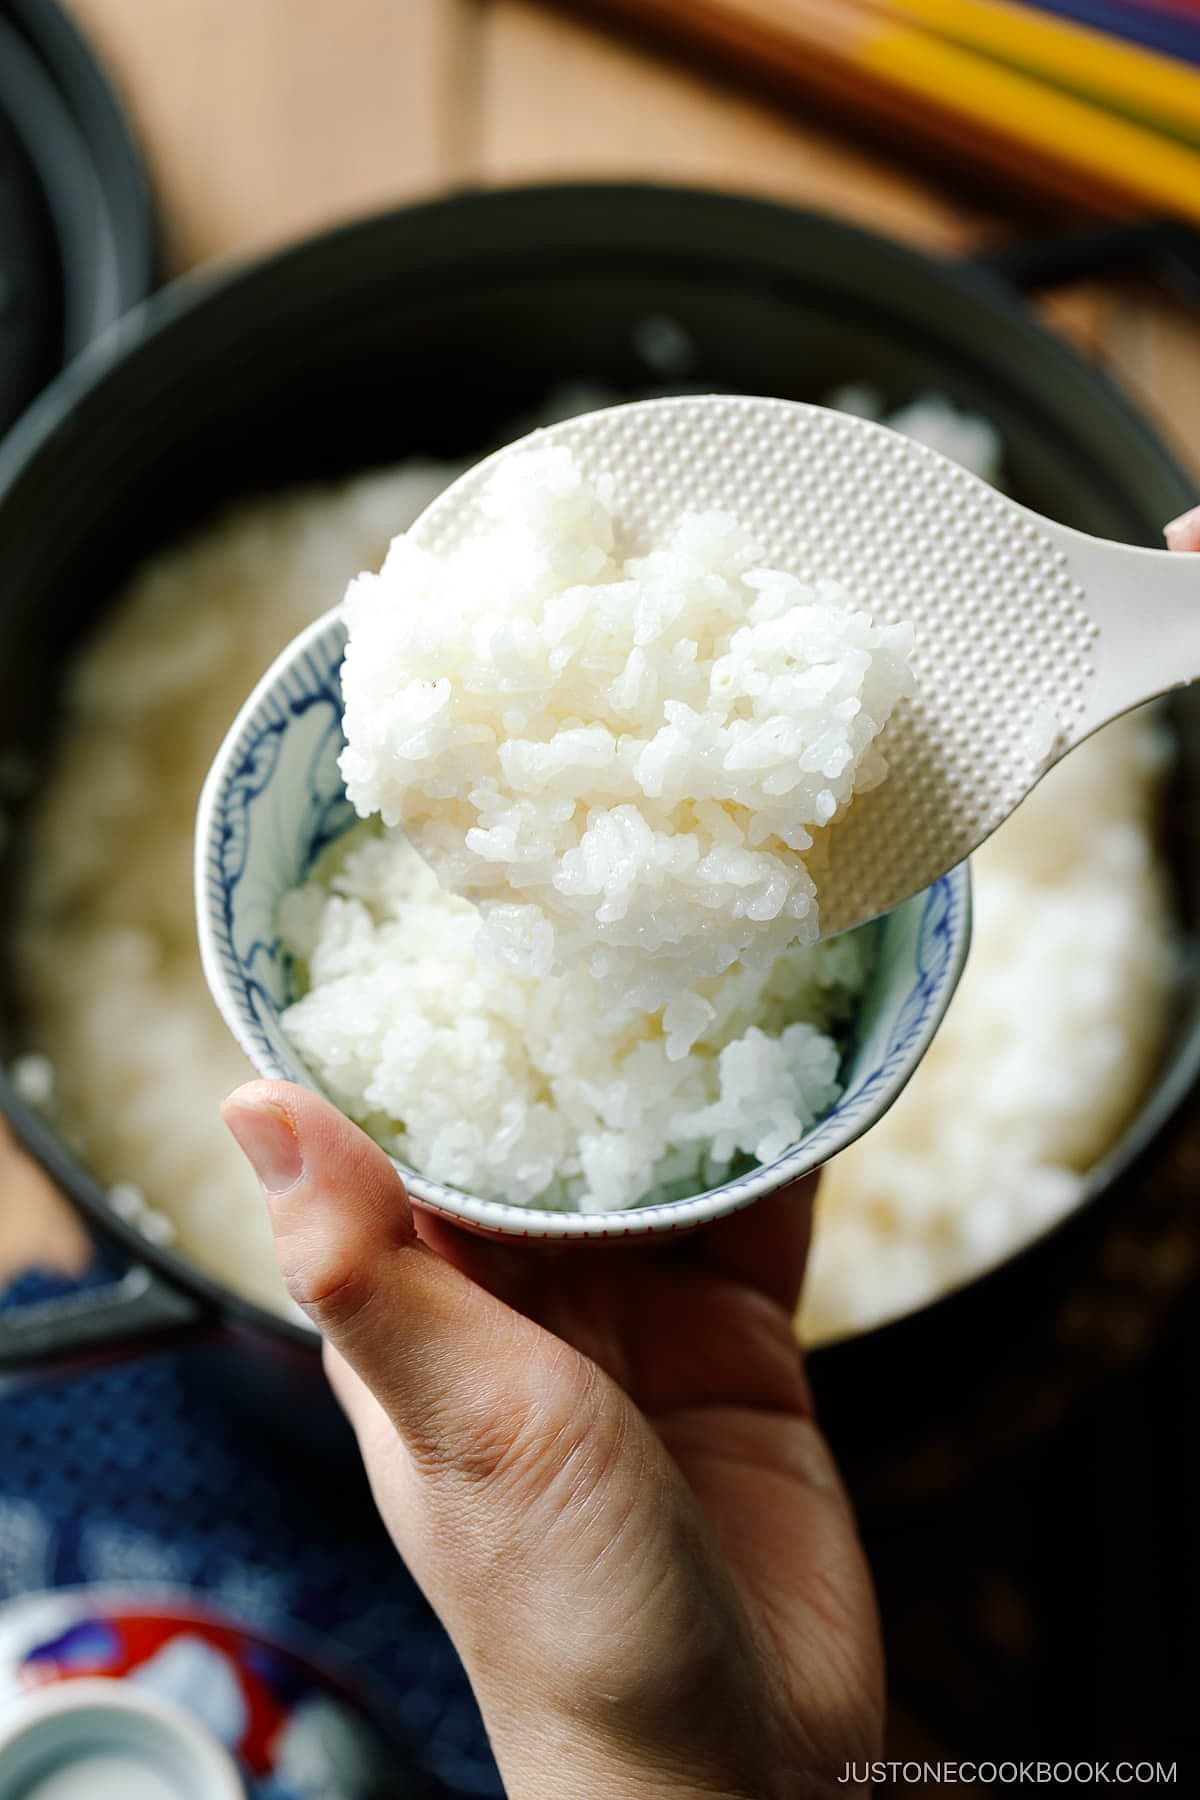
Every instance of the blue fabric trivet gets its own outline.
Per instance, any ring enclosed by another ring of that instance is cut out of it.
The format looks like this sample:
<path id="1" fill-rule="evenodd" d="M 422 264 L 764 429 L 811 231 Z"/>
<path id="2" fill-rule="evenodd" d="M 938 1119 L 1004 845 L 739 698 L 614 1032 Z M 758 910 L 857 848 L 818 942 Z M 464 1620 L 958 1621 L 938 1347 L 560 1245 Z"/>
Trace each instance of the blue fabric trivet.
<path id="1" fill-rule="evenodd" d="M 236 1619 L 284 1638 L 297 1627 L 325 1641 L 329 1653 L 357 1676 L 412 1746 L 416 1759 L 453 1794 L 492 1800 L 504 1794 L 465 1675 L 454 1652 L 397 1556 L 378 1519 L 351 1440 L 314 1370 L 302 1405 L 277 1407 L 269 1390 L 269 1356 L 249 1339 L 204 1341 L 56 1381 L 41 1379 L 0 1392 L 0 1599 L 83 1582 L 186 1585 Z M 30 1275 L 0 1304 L 49 1298 L 63 1286 Z"/>

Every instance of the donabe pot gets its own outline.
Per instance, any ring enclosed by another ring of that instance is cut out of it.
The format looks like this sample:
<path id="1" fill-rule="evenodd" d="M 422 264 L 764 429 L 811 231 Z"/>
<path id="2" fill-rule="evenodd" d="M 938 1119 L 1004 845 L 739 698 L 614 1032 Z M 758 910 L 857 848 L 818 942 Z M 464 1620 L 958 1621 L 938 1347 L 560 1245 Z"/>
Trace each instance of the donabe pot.
<path id="1" fill-rule="evenodd" d="M 1186 479 L 1147 425 L 1100 375 L 1038 326 L 1002 282 L 973 268 L 938 262 L 833 220 L 745 199 L 649 186 L 571 186 L 464 196 L 369 219 L 216 279 L 190 280 L 162 293 L 59 379 L 0 451 L 0 558 L 5 656 L 0 673 L 0 729 L 8 746 L 44 745 L 66 666 L 126 575 L 151 551 L 235 496 L 392 462 L 413 453 L 452 458 L 483 450 L 563 384 L 580 380 L 618 396 L 676 383 L 818 400 L 843 381 L 870 381 L 892 405 L 932 387 L 994 420 L 1005 440 L 1010 485 L 1017 498 L 1080 529 L 1135 542 L 1158 542 L 1162 523 L 1192 499 Z M 91 1219 L 134 1254 L 138 1266 L 119 1291 L 0 1326 L 0 1355 L 12 1365 L 217 1321 L 294 1352 L 312 1335 L 251 1305 L 171 1252 L 151 1247 L 110 1211 L 103 1191 L 54 1134 L 0 1082 L 0 1098 L 22 1137 Z M 1092 1186 L 1105 1187 L 1149 1139 L 1193 1078 L 1199 1045 L 1197 993 L 1186 994 L 1160 1080 Z M 951 1307 L 941 1302 L 918 1317 L 819 1354 L 819 1364 L 867 1380 L 925 1341 L 947 1347 Z M 972 1308 L 1011 1317 L 1033 1265 L 1076 1253 L 1069 1243 L 1094 1225 L 1088 1207 L 1037 1249 L 973 1288 Z M 7 980 L 4 998 L 4 1052 L 23 1047 Z M 1185 915 L 1200 885 L 1188 846 L 1181 867 Z M 1185 736 L 1195 709 L 1181 708 Z"/>

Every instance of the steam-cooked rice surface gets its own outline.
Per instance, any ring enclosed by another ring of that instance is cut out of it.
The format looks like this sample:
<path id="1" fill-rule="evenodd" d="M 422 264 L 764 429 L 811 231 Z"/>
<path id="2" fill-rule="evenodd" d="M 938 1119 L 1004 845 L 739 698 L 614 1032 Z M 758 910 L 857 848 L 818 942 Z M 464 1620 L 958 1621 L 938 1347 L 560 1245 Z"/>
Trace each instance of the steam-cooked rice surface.
<path id="1" fill-rule="evenodd" d="M 814 836 L 887 771 L 876 742 L 897 702 L 911 690 L 909 627 L 874 625 L 860 599 L 833 582 L 767 566 L 751 535 L 727 512 L 686 513 L 659 538 L 622 557 L 621 495 L 608 475 L 586 476 L 564 446 L 517 450 L 494 468 L 479 497 L 484 528 L 438 554 L 398 535 L 379 573 L 359 575 L 346 594 L 344 779 L 360 815 L 381 820 L 381 833 L 342 847 L 281 908 L 285 938 L 309 990 L 282 1018 L 286 1034 L 329 1091 L 384 1144 L 431 1178 L 494 1201 L 608 1212 L 717 1184 L 741 1157 L 770 1163 L 801 1137 L 837 1099 L 840 1054 L 835 1032 L 865 979 L 867 938 L 817 946 L 818 903 L 804 860 Z"/>
<path id="2" fill-rule="evenodd" d="M 765 963 L 732 968 L 702 984 L 693 996 L 705 1013 L 672 1036 L 661 1015 L 612 1009 L 604 987 L 585 969 L 554 975 L 523 975 L 478 953 L 479 917 L 470 903 L 448 892 L 404 836 L 365 826 L 337 845 L 280 909 L 285 941 L 309 979 L 310 991 L 283 1015 L 286 1033 L 328 1091 L 386 1147 L 423 1173 L 473 1194 L 517 1204 L 600 1212 L 701 1189 L 724 1178 L 738 1155 L 769 1161 L 783 1153 L 831 1106 L 838 1092 L 837 1026 L 848 1017 L 869 965 L 866 933 L 785 951 Z"/>
<path id="3" fill-rule="evenodd" d="M 479 495 L 485 527 L 439 555 L 399 535 L 380 570 L 352 582 L 343 609 L 349 636 L 343 676 L 347 746 L 340 760 L 349 796 L 361 814 L 401 826 L 446 886 L 481 909 L 480 955 L 526 976 L 585 969 L 604 987 L 608 1008 L 654 1011 L 737 963 L 763 965 L 783 948 L 818 939 L 818 901 L 804 862 L 816 830 L 833 825 L 857 793 L 885 777 L 876 741 L 899 700 L 911 690 L 911 628 L 873 624 L 869 596 L 767 564 L 752 535 L 725 511 L 686 514 L 660 539 L 622 557 L 621 497 L 609 476 L 586 477 L 565 446 L 518 450 L 497 465 Z"/>

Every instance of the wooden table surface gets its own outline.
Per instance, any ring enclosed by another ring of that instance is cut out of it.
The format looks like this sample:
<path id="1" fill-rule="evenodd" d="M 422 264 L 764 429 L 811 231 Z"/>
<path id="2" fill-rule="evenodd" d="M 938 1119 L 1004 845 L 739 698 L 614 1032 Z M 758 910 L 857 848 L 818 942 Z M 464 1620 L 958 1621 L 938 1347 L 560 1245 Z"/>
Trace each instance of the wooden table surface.
<path id="1" fill-rule="evenodd" d="M 133 119 L 153 181 L 169 271 L 264 249 L 364 211 L 465 186 L 575 177 L 656 177 L 763 194 L 833 211 L 941 254 L 959 254 L 1039 229 L 1021 209 L 948 189 L 895 157 L 856 144 L 854 136 L 573 16 L 575 8 L 506 0 L 66 0 L 107 64 Z M 1013 1539 L 1013 1512 L 1057 1475 L 1028 1471 L 988 1515 L 930 1523 L 931 1536 L 877 1548 L 886 1615 L 891 1619 L 895 1684 L 902 1692 L 890 1749 L 897 1755 L 979 1750 L 1000 1706 L 1012 1714 L 1007 1754 L 1036 1736 L 1044 1674 L 1060 1648 L 1037 1624 L 1058 1589 L 1037 1586 L 1049 1541 L 1033 1529 Z M 1046 305 L 1052 320 L 1129 386 L 1200 476 L 1200 322 L 1150 283 L 1130 280 L 1058 295 Z M 87 1251 L 77 1223 L 24 1158 L 0 1148 L 0 1276 L 30 1261 L 33 1245 L 64 1268 L 80 1265 Z M 1092 1688 L 1125 1690 L 1138 1664 L 1101 1655 Z M 1009 1562 L 971 1558 L 978 1533 L 1007 1532 Z M 912 1586 L 913 1557 L 944 1565 Z M 1081 1467 L 1075 1440 L 1053 1454 Z M 995 1681 L 992 1701 L 977 1690 Z"/>
<path id="2" fill-rule="evenodd" d="M 579 18 L 569 0 L 554 7 L 525 0 L 149 0 L 66 0 L 101 52 L 126 100 L 152 172 L 171 269 L 274 245 L 357 213 L 461 186 L 576 177 L 643 177 L 692 182 L 764 194 L 836 212 L 935 251 L 958 254 L 1029 227 L 1019 212 L 951 193 L 894 157 L 856 146 L 853 136 L 675 61 Z M 1121 284 L 1055 298 L 1048 310 L 1132 388 L 1200 471 L 1200 336 L 1180 307 L 1149 289 Z"/>

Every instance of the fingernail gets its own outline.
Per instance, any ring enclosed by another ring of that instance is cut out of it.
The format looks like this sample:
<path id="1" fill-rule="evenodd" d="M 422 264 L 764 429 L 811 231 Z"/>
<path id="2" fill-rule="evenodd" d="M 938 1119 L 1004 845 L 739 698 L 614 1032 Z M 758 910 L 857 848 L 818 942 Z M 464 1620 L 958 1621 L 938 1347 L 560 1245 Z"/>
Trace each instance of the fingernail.
<path id="1" fill-rule="evenodd" d="M 239 1099 L 228 1103 L 223 1112 L 225 1122 L 251 1164 L 266 1194 L 271 1197 L 283 1194 L 296 1185 L 303 1172 L 302 1152 L 291 1118 L 284 1112 L 272 1106 Z"/>
<path id="2" fill-rule="evenodd" d="M 1164 535 L 1169 548 L 1174 551 L 1200 551 L 1200 506 L 1196 506 L 1164 527 Z"/>

